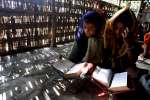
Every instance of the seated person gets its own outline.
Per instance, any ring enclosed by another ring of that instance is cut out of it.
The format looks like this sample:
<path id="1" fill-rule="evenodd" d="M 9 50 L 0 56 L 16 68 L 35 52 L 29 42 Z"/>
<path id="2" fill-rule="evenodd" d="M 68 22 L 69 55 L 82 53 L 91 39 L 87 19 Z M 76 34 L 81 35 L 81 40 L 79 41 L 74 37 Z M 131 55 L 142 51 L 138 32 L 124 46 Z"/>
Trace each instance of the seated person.
<path id="1" fill-rule="evenodd" d="M 104 49 L 106 49 L 105 51 L 109 52 L 105 54 L 107 54 L 107 55 L 105 59 L 110 61 L 107 61 L 110 67 L 111 64 L 113 70 L 116 72 L 127 71 L 131 77 L 136 77 L 138 70 L 136 66 L 135 65 L 136 59 L 137 61 L 138 56 L 142 51 L 141 46 L 138 44 L 137 39 L 136 25 L 137 23 L 136 18 L 133 12 L 126 6 L 117 12 L 107 21 L 104 33 Z"/>
<path id="2" fill-rule="evenodd" d="M 75 41 L 70 55 L 69 58 L 72 62 L 77 63 L 85 62 L 84 64 L 86 65 L 82 66 L 81 67 L 82 74 L 79 76 L 84 78 L 85 74 L 91 74 L 93 71 L 95 66 L 101 64 L 103 44 L 103 38 L 102 36 L 103 26 L 105 26 L 105 19 L 102 12 L 92 11 L 88 11 L 88 12 L 84 14 L 79 22 L 79 24 L 77 28 L 77 30 L 75 34 Z M 80 87 L 79 85 L 78 87 Z"/>
<path id="3" fill-rule="evenodd" d="M 92 64 L 96 65 L 100 64 L 101 55 L 102 55 L 101 51 L 103 47 L 102 30 L 105 23 L 105 18 L 103 18 L 103 16 L 101 12 L 93 11 L 88 11 L 87 13 L 83 15 L 79 23 L 79 25 L 75 34 L 75 40 L 74 45 L 72 49 L 71 53 L 69 57 L 70 60 L 75 63 L 86 62 L 92 63 Z M 85 65 L 86 67 L 86 64 Z"/>

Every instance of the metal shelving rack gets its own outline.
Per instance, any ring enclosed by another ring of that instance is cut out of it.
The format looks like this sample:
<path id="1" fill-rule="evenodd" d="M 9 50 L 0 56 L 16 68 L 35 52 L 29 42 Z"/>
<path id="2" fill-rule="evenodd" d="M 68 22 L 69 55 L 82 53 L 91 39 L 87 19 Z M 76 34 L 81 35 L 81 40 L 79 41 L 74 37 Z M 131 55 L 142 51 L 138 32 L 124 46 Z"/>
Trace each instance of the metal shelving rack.
<path id="1" fill-rule="evenodd" d="M 113 13 L 117 10 L 117 6 L 98 0 L 1 0 L 0 3 L 0 55 L 3 55 L 16 53 L 34 49 L 35 48 L 39 48 L 47 46 L 57 46 L 57 44 L 62 44 L 74 41 L 74 33 L 76 29 L 77 24 L 82 14 L 89 10 L 96 9 L 96 10 L 101 8 L 107 12 L 107 18 L 111 17 Z"/>

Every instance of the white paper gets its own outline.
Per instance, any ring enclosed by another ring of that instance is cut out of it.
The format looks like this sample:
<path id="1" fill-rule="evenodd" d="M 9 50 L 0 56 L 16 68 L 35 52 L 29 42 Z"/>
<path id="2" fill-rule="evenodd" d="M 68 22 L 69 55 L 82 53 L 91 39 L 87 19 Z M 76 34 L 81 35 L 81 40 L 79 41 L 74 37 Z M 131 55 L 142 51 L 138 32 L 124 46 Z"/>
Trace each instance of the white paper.
<path id="1" fill-rule="evenodd" d="M 121 87 L 127 87 L 127 72 L 123 72 L 121 73 L 116 73 L 113 78 L 110 88 Z"/>
<path id="2" fill-rule="evenodd" d="M 112 73 L 110 69 L 104 69 L 97 66 L 95 70 L 92 75 L 93 78 L 99 82 L 107 87 L 109 87 L 110 82 L 112 75 Z"/>
<path id="3" fill-rule="evenodd" d="M 70 69 L 66 74 L 70 74 L 75 73 L 80 71 L 81 69 L 85 64 L 86 63 L 80 63 L 82 64 L 77 64 Z"/>

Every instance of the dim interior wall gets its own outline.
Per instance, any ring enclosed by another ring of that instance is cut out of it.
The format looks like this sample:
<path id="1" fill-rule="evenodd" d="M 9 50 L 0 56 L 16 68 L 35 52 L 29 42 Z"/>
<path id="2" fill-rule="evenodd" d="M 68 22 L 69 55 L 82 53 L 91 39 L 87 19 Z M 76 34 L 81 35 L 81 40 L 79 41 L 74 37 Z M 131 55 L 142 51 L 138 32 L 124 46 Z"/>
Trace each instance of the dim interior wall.
<path id="1" fill-rule="evenodd" d="M 77 24 L 81 15 L 90 10 L 97 9 L 95 10 L 101 9 L 105 10 L 108 18 L 111 17 L 113 13 L 117 11 L 117 6 L 103 2 L 99 0 L 39 0 L 39 3 L 35 0 L 1 0 L 0 3 L 0 55 L 4 55 L 14 53 L 21 52 L 29 50 L 36 48 L 39 48 L 47 46 L 57 46 L 57 44 L 62 44 L 74 41 L 74 32 L 75 34 Z"/>

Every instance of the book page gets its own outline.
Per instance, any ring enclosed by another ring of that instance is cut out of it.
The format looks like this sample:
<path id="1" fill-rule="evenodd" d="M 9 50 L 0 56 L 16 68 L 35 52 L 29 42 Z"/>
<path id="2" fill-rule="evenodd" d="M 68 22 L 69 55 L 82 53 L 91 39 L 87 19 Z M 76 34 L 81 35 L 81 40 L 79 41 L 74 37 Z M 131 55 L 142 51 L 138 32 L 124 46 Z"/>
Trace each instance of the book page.
<path id="1" fill-rule="evenodd" d="M 110 90 L 116 91 L 120 91 L 128 89 L 127 84 L 127 72 L 121 72 L 123 73 L 118 73 L 114 74 L 114 76 L 112 80 L 111 87 L 110 85 Z"/>
<path id="2" fill-rule="evenodd" d="M 109 69 L 107 69 L 101 68 L 97 66 L 95 70 L 92 75 L 93 80 L 94 79 L 103 85 L 107 87 L 109 87 L 112 75 L 112 71 Z"/>
<path id="3" fill-rule="evenodd" d="M 85 64 L 86 63 L 80 63 L 82 64 L 78 64 L 74 65 L 67 73 L 64 74 L 71 74 L 76 73 L 80 71 L 81 71 L 81 70 Z"/>

